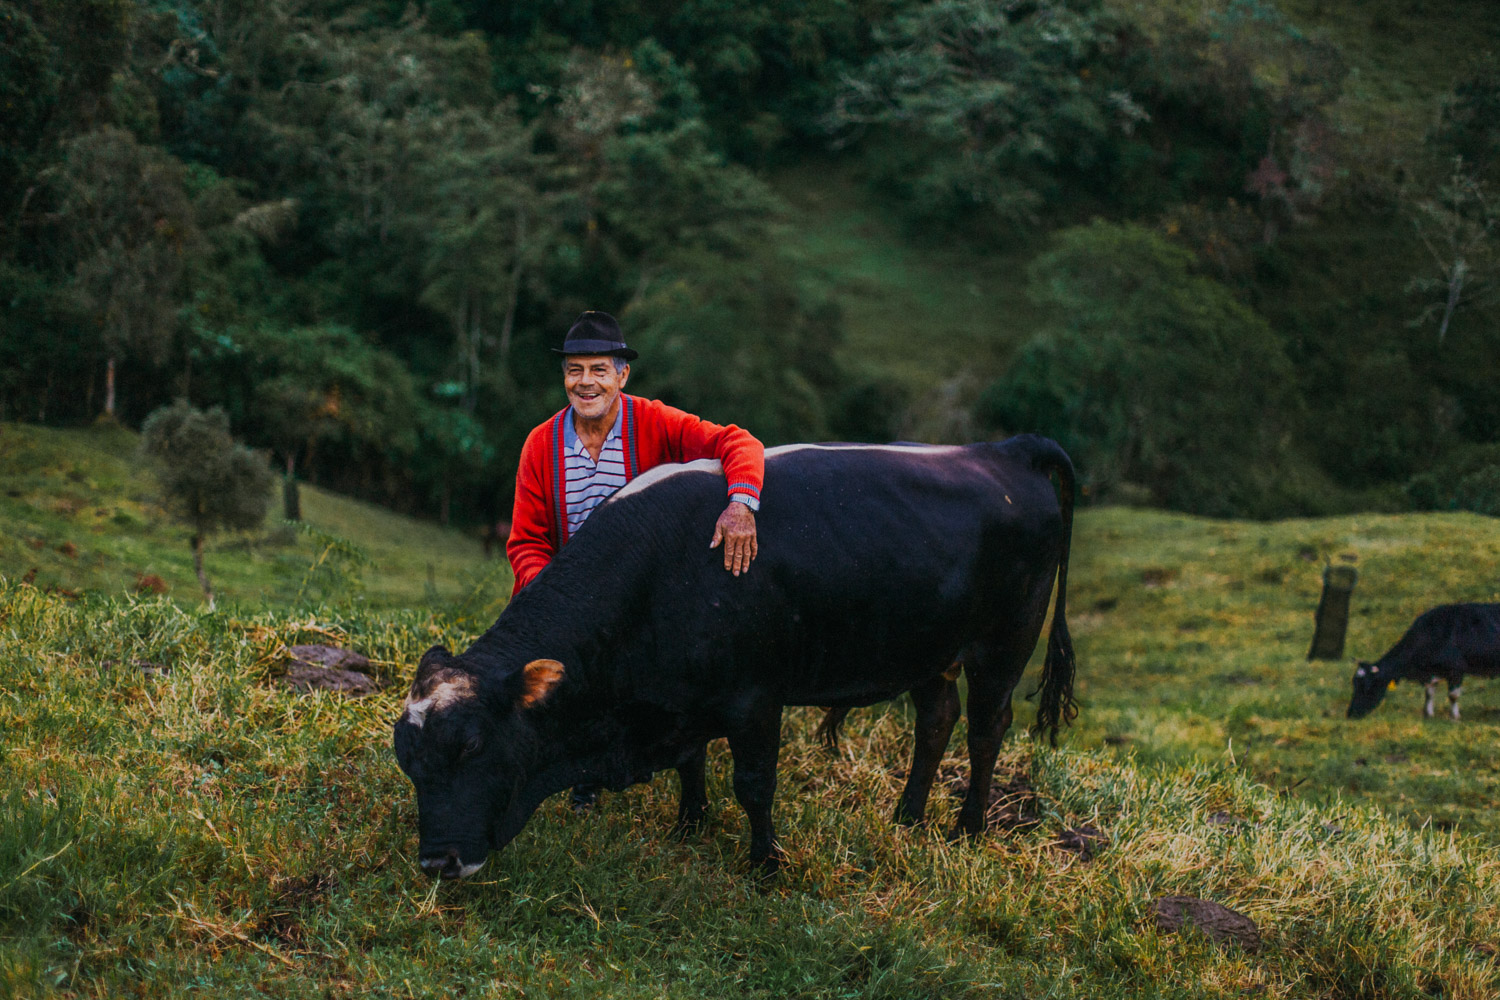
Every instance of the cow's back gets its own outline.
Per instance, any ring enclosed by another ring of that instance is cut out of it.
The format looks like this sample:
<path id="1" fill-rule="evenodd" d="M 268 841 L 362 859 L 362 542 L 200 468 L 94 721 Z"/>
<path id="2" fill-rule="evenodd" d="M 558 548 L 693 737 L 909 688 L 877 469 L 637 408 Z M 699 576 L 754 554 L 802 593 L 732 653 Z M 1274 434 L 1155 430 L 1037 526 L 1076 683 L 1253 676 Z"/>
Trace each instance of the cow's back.
<path id="1" fill-rule="evenodd" d="M 1050 482 L 1032 463 L 1032 452 L 1022 443 L 967 446 L 793 446 L 768 450 L 763 506 L 757 518 L 759 555 L 748 573 L 737 578 L 724 571 L 721 554 L 706 545 L 724 502 L 725 480 L 712 464 L 662 472 L 657 480 L 620 497 L 620 510 L 636 505 L 635 522 L 656 524 L 644 635 L 651 655 L 635 658 L 633 685 L 674 701 L 741 697 L 750 689 L 773 690 L 785 704 L 860 704 L 887 698 L 911 686 L 912 677 L 944 667 L 969 643 L 1010 625 L 1022 596 L 1055 571 L 1061 547 L 1061 516 Z"/>
<path id="2" fill-rule="evenodd" d="M 1436 606 L 1418 616 L 1394 646 L 1378 662 L 1398 670 L 1401 676 L 1424 681 L 1436 666 L 1462 666 L 1464 672 L 1485 676 L 1500 676 L 1500 603 L 1455 603 Z"/>
<path id="3" fill-rule="evenodd" d="M 1489 677 L 1500 676 L 1500 603 L 1471 603 L 1452 606 L 1456 609 L 1454 625 L 1455 644 L 1461 652 L 1467 673 Z"/>

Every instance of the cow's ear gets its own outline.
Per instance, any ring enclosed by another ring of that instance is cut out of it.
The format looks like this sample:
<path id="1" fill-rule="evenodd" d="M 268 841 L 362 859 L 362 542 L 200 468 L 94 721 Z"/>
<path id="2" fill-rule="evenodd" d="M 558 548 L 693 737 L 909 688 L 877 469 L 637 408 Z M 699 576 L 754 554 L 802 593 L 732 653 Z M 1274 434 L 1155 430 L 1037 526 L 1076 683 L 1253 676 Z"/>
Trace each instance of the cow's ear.
<path id="1" fill-rule="evenodd" d="M 564 667 L 559 661 L 547 659 L 539 659 L 529 663 L 523 668 L 521 692 L 519 700 L 520 707 L 530 707 L 546 699 L 564 677 Z"/>
<path id="2" fill-rule="evenodd" d="M 452 654 L 447 648 L 441 645 L 434 645 L 425 652 L 419 661 L 416 678 L 420 679 L 449 664 L 452 659 Z"/>
<path id="3" fill-rule="evenodd" d="M 414 697 L 420 697 L 426 686 L 426 682 L 438 671 L 451 664 L 453 657 L 449 650 L 441 645 L 434 645 L 425 652 L 419 661 L 415 677 L 411 686 L 411 692 Z"/>

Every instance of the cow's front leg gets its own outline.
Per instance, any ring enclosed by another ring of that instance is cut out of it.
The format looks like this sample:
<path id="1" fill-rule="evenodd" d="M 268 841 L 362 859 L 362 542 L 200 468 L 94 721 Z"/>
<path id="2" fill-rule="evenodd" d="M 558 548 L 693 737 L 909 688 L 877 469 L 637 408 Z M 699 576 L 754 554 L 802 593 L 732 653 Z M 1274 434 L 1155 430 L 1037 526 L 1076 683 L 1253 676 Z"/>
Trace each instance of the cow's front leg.
<path id="1" fill-rule="evenodd" d="M 954 669 L 912 689 L 911 694 L 916 711 L 911 769 L 905 788 L 895 810 L 895 822 L 905 825 L 915 825 L 923 821 L 928 799 L 937 769 L 948 746 L 952 731 L 960 711 L 960 701 L 955 681 L 957 673 Z"/>
<path id="2" fill-rule="evenodd" d="M 671 833 L 679 839 L 685 838 L 702 827 L 705 818 L 707 805 L 706 776 L 706 743 L 678 765 L 677 770 L 680 782 L 680 796 L 678 816 Z"/>
<path id="3" fill-rule="evenodd" d="M 1423 711 L 1424 718 L 1432 718 L 1435 714 L 1435 696 L 1439 678 L 1433 677 L 1426 684 L 1424 688 L 1425 696 Z"/>
<path id="4" fill-rule="evenodd" d="M 775 791 L 781 720 L 781 705 L 755 707 L 728 738 L 734 767 L 733 788 L 738 801 L 747 814 L 750 825 L 750 860 L 752 867 L 767 875 L 775 873 L 779 866 L 780 851 L 775 841 L 772 819 L 772 805 Z"/>
<path id="5" fill-rule="evenodd" d="M 1450 717 L 1452 721 L 1458 721 L 1460 718 L 1459 701 L 1462 692 L 1461 679 L 1457 681 L 1449 681 L 1448 696 L 1450 704 Z"/>

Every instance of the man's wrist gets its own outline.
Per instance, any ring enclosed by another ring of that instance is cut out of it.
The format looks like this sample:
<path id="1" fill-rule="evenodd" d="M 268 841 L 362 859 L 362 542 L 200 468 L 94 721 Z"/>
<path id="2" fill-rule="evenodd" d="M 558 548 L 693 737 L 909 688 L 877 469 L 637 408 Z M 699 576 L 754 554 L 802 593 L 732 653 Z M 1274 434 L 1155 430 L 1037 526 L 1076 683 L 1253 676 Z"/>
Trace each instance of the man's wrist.
<path id="1" fill-rule="evenodd" d="M 745 505 L 753 512 L 758 512 L 760 504 L 760 500 L 751 494 L 738 492 L 730 494 L 729 499 L 734 502 L 738 502 Z"/>

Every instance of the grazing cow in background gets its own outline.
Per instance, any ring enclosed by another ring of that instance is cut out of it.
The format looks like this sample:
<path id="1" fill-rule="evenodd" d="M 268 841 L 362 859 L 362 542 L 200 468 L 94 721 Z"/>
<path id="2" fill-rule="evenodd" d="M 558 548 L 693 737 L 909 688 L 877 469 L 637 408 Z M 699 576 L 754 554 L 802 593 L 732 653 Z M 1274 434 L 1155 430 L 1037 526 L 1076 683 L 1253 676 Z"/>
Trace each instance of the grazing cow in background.
<path id="1" fill-rule="evenodd" d="M 1072 695 L 1074 661 L 1064 612 L 1074 479 L 1067 454 L 1051 440 L 1030 436 L 967 446 L 792 445 L 767 451 L 765 499 L 759 517 L 760 556 L 748 574 L 725 574 L 719 554 L 703 544 L 723 508 L 725 481 L 717 461 L 654 468 L 612 496 L 478 640 L 459 656 L 437 646 L 425 653 L 394 733 L 394 752 L 416 789 L 422 868 L 431 875 L 466 877 L 515 837 L 544 798 L 584 782 L 618 790 L 670 767 L 692 775 L 708 739 L 729 738 L 735 796 L 750 817 L 750 861 L 768 872 L 778 861 L 771 818 L 783 705 L 864 706 L 910 691 L 916 706 L 916 744 L 897 818 L 919 820 L 960 708 L 949 666 L 962 655 L 968 677 L 970 785 L 957 825 L 963 833 L 983 830 L 996 755 L 1012 718 L 1011 695 L 1040 636 L 1055 578 L 1056 604 L 1042 679 L 1036 730 L 1052 735 L 1077 713 Z M 1059 476 L 1061 503 L 1048 477 Z"/>
<path id="2" fill-rule="evenodd" d="M 1421 681 L 1427 688 L 1423 716 L 1433 717 L 1436 687 L 1440 679 L 1447 682 L 1451 719 L 1458 720 L 1462 681 L 1465 674 L 1489 677 L 1500 675 L 1500 604 L 1461 603 L 1437 606 L 1419 615 L 1396 644 L 1375 663 L 1359 661 L 1353 680 L 1353 695 L 1347 714 L 1350 719 L 1364 717 L 1400 680 Z"/>

